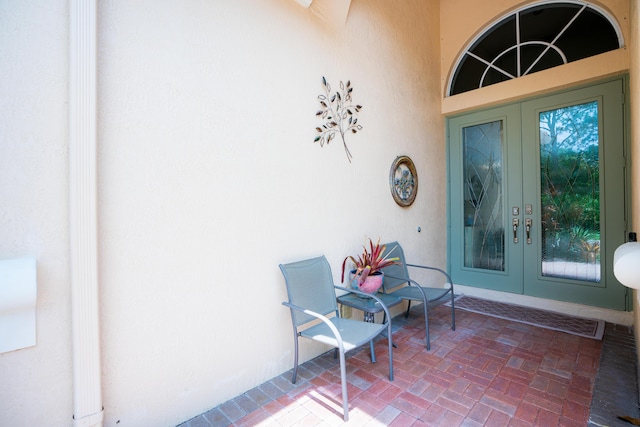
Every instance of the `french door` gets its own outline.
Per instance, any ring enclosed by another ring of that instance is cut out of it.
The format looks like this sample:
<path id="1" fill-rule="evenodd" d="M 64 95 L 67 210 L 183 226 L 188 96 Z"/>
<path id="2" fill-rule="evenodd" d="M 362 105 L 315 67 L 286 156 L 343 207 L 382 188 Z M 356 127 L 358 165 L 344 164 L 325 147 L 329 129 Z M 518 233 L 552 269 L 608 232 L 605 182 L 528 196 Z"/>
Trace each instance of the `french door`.
<path id="1" fill-rule="evenodd" d="M 622 310 L 627 308 L 627 289 L 617 282 L 613 274 L 613 253 L 618 245 L 624 243 L 626 231 L 624 125 L 624 80 L 616 80 L 572 91 L 455 117 L 448 120 L 449 154 L 449 265 L 453 282 L 465 285 Z"/>

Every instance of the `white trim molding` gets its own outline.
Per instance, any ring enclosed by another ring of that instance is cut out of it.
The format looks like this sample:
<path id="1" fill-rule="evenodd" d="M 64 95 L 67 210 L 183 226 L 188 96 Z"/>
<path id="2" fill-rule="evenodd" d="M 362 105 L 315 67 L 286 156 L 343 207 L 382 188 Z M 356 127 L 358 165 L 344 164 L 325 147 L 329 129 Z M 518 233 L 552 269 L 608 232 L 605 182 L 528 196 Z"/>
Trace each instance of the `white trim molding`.
<path id="1" fill-rule="evenodd" d="M 73 376 L 73 426 L 103 426 L 99 334 L 97 261 L 97 223 L 96 112 L 97 96 L 96 91 L 97 13 L 96 0 L 70 0 L 69 117 L 70 249 L 71 301 L 72 306 Z"/>

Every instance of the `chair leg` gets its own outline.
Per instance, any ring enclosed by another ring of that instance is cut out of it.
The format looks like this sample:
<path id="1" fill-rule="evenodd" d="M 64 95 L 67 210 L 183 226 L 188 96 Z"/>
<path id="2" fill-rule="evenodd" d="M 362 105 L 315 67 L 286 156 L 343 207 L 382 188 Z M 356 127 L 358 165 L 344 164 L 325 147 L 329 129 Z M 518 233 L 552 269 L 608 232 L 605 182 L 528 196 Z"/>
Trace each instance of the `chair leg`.
<path id="1" fill-rule="evenodd" d="M 386 311 L 383 315 L 383 320 L 382 322 L 383 324 L 386 323 Z M 392 346 L 395 348 L 397 348 L 397 345 L 393 343 L 392 342 Z"/>
<path id="2" fill-rule="evenodd" d="M 428 311 L 428 301 L 424 301 L 423 304 L 425 323 L 425 329 L 426 349 L 430 351 L 430 336 L 429 332 Z"/>
<path id="3" fill-rule="evenodd" d="M 410 310 L 411 304 L 411 300 L 407 300 L 408 302 L 407 310 L 405 314 L 405 319 L 408 318 Z"/>
<path id="4" fill-rule="evenodd" d="M 389 350 L 388 348 L 389 354 L 389 377 L 390 381 L 394 381 L 393 364 L 393 347 L 395 346 L 392 341 L 392 332 L 391 325 L 389 322 L 388 327 L 388 332 L 387 330 L 388 338 L 388 342 Z"/>
<path id="5" fill-rule="evenodd" d="M 292 378 L 292 383 L 295 384 L 296 382 L 297 377 L 298 361 L 298 340 L 296 335 L 294 338 L 294 366 Z"/>
<path id="6" fill-rule="evenodd" d="M 372 339 L 370 342 L 370 351 L 371 359 L 372 363 L 376 363 L 376 358 L 375 354 L 374 343 Z"/>
<path id="7" fill-rule="evenodd" d="M 454 295 L 452 290 L 451 293 L 451 301 L 452 319 L 452 329 L 454 332 L 456 327 L 455 324 L 455 314 L 454 299 Z"/>
<path id="8" fill-rule="evenodd" d="M 345 362 L 345 356 L 344 352 L 340 351 L 340 364 L 341 380 L 343 403 L 343 415 L 345 423 L 349 420 L 348 396 L 347 391 L 346 371 Z"/>

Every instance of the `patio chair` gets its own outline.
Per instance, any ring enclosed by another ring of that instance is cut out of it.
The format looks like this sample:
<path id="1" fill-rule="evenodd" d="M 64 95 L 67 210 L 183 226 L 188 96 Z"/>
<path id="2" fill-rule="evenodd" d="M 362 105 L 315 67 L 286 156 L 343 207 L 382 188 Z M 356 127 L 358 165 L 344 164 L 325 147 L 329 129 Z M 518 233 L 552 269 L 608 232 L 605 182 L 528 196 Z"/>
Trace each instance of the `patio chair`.
<path id="1" fill-rule="evenodd" d="M 335 289 L 339 289 L 368 296 L 360 291 L 334 286 L 330 265 L 324 256 L 280 265 L 286 284 L 288 301 L 281 303 L 290 308 L 293 326 L 295 355 L 292 383 L 296 383 L 298 364 L 298 338 L 303 337 L 327 344 L 335 348 L 340 357 L 340 365 L 344 420 L 348 421 L 349 414 L 345 362 L 345 353 L 369 342 L 372 362 L 376 362 L 373 339 L 386 330 L 389 344 L 389 378 L 393 381 L 393 364 L 390 313 L 380 299 L 374 295 L 369 295 L 381 304 L 386 314 L 386 323 L 380 324 L 342 318 L 339 315 Z"/>
<path id="2" fill-rule="evenodd" d="M 396 296 L 408 301 L 408 306 L 404 318 L 408 317 L 412 301 L 418 301 L 423 303 L 423 308 L 425 321 L 426 347 L 430 351 L 430 343 L 428 313 L 429 304 L 441 300 L 450 294 L 451 304 L 452 330 L 455 330 L 455 317 L 453 284 L 451 278 L 444 270 L 430 266 L 411 264 L 406 263 L 404 252 L 401 246 L 398 242 L 386 243 L 386 253 L 390 253 L 390 256 L 399 258 L 398 264 L 393 265 L 383 268 L 384 276 L 383 291 L 391 295 Z M 433 270 L 442 274 L 447 281 L 442 286 L 423 286 L 410 278 L 409 271 L 409 267 L 413 268 Z M 406 284 L 408 286 L 400 286 Z"/>

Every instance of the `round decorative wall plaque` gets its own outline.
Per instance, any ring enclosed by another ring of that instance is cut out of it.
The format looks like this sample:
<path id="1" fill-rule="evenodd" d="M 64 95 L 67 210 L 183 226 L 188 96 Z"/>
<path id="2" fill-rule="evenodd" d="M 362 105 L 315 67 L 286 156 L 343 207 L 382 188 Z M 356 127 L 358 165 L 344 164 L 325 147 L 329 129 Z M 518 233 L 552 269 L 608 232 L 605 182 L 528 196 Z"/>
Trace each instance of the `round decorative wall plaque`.
<path id="1" fill-rule="evenodd" d="M 416 196 L 418 185 L 417 173 L 413 161 L 407 156 L 398 156 L 392 164 L 389 179 L 391 192 L 394 199 L 397 204 L 403 207 L 410 206 L 414 201 Z"/>

